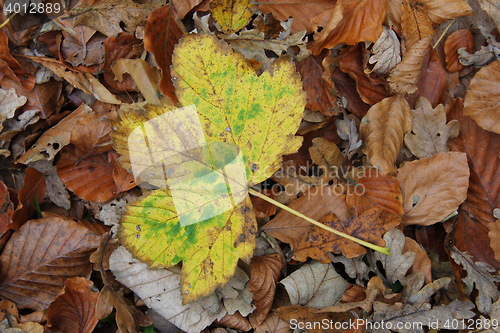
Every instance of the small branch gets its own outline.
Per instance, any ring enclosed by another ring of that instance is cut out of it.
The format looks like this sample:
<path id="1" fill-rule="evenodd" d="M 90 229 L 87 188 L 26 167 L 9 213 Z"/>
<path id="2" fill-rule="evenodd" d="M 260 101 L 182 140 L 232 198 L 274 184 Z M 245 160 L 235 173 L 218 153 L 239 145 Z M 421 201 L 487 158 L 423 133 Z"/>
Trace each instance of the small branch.
<path id="1" fill-rule="evenodd" d="M 256 191 L 249 187 L 249 193 L 273 204 L 297 216 L 302 218 L 316 226 L 317 226 L 335 234 L 342 237 L 379 252 L 388 255 L 392 255 L 389 251 L 390 249 L 386 247 L 381 247 L 359 239 L 329 227 L 294 210 Z"/>

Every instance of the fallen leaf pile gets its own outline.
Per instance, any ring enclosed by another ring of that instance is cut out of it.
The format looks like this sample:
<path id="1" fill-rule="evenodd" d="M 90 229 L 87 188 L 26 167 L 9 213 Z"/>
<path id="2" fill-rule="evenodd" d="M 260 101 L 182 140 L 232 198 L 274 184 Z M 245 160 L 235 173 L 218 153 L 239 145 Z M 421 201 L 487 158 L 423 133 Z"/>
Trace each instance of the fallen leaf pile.
<path id="1" fill-rule="evenodd" d="M 500 307 L 500 78 L 499 5 L 485 0 L 259 0 L 125 0 L 23 1 L 0 0 L 0 251 L 0 330 L 7 332 L 215 332 L 375 332 L 434 332 L 454 330 L 499 331 Z M 390 248 L 390 257 L 305 221 L 301 215 L 379 248 Z"/>

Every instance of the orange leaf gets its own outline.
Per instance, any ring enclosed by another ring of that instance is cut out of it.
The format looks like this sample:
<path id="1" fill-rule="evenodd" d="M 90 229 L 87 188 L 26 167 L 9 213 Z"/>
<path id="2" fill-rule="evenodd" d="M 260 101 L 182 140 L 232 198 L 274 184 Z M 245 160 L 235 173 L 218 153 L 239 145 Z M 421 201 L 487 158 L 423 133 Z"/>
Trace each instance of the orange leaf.
<path id="1" fill-rule="evenodd" d="M 430 158 L 425 158 L 407 163 L 399 169 L 396 177 L 399 182 L 403 196 L 404 204 L 403 202 L 404 215 L 403 226 L 415 224 L 427 226 L 441 221 L 458 209 L 459 205 L 464 201 L 467 196 L 467 189 L 469 185 L 469 169 L 467 163 L 467 158 L 465 154 L 454 152 L 442 152 L 436 154 Z"/>
<path id="2" fill-rule="evenodd" d="M 14 206 L 10 199 L 9 191 L 6 185 L 0 180 L 0 211 L 2 212 L 0 215 L 0 237 L 11 227 L 12 219 L 12 215 L 14 211 Z"/>
<path id="3" fill-rule="evenodd" d="M 144 44 L 146 50 L 154 54 L 155 60 L 162 72 L 162 77 L 160 83 L 160 89 L 162 93 L 170 98 L 173 104 L 178 102 L 171 76 L 170 67 L 172 64 L 172 57 L 174 48 L 183 34 L 176 21 L 177 14 L 173 6 L 169 4 L 154 11 L 148 18 L 145 29 Z"/>
<path id="4" fill-rule="evenodd" d="M 425 8 L 420 2 L 410 4 L 410 1 L 404 1 L 402 11 L 402 23 L 401 21 L 402 32 L 404 36 L 404 41 L 405 49 L 408 50 L 416 43 L 429 35 L 433 35 L 435 31 L 432 27 L 432 24 L 428 18 Z"/>
<path id="5" fill-rule="evenodd" d="M 401 95 L 396 96 L 388 97 L 371 107 L 367 114 L 363 118 L 360 125 L 360 132 L 363 139 L 366 143 L 367 149 L 366 153 L 372 165 L 378 167 L 383 175 L 396 170 L 394 165 L 397 156 L 403 145 L 404 135 L 412 130 L 412 119 L 409 106 L 406 100 Z"/>
<path id="6" fill-rule="evenodd" d="M 444 100 L 444 91 L 447 81 L 447 74 L 444 68 L 440 57 L 436 51 L 431 48 L 426 57 L 422 66 L 421 76 L 420 77 L 417 84 L 417 89 L 415 93 L 409 97 L 409 102 L 412 107 L 419 96 L 422 96 L 427 98 L 431 103 L 433 107 L 435 107 Z"/>
<path id="7" fill-rule="evenodd" d="M 385 98 L 391 95 L 388 89 L 386 81 L 374 74 L 370 75 L 365 74 L 363 66 L 363 51 L 362 44 L 351 47 L 348 53 L 344 56 L 340 62 L 340 69 L 351 76 L 356 82 L 356 87 L 363 101 L 369 105 L 373 105 L 379 102 Z"/>
<path id="8" fill-rule="evenodd" d="M 218 325 L 235 329 L 239 331 L 246 332 L 253 328 L 252 327 L 249 322 L 248 319 L 242 316 L 239 311 L 236 311 L 233 315 L 227 314 L 219 320 L 216 320 L 214 323 Z"/>
<path id="9" fill-rule="evenodd" d="M 361 215 L 344 222 L 339 222 L 337 218 L 334 214 L 327 215 L 320 220 L 320 222 L 332 228 L 376 245 L 384 247 L 386 242 L 382 239 L 383 234 L 389 230 L 401 224 L 402 219 L 400 215 L 389 214 L 385 213 L 383 209 L 376 207 L 366 211 Z M 329 252 L 340 253 L 344 254 L 348 258 L 353 258 L 365 253 L 366 249 L 358 244 L 316 226 L 313 227 L 293 248 L 294 258 L 299 261 L 306 261 L 308 256 L 323 263 L 327 263 L 331 261 L 328 255 Z"/>
<path id="10" fill-rule="evenodd" d="M 310 48 L 313 54 L 319 54 L 325 48 L 332 48 L 339 44 L 355 45 L 359 42 L 368 41 L 375 42 L 383 30 L 382 26 L 386 14 L 387 0 L 337 0 L 343 7 L 343 18 L 335 28 L 328 35 L 325 40 L 315 44 Z"/>
<path id="11" fill-rule="evenodd" d="M 57 164 L 57 173 L 68 189 L 84 200 L 88 200 L 98 202 L 103 202 L 113 198 L 118 194 L 116 185 L 113 178 L 113 166 L 109 161 L 107 152 L 89 156 L 81 161 L 75 153 L 74 147 L 70 146 L 64 149 L 61 154 L 61 159 Z"/>
<path id="12" fill-rule="evenodd" d="M 76 123 L 71 131 L 71 138 L 70 143 L 74 145 L 76 150 L 75 151 L 78 157 L 84 158 L 89 155 L 95 154 L 111 150 L 112 144 L 109 134 L 111 127 L 109 117 L 93 113 L 80 118 Z"/>
<path id="13" fill-rule="evenodd" d="M 479 126 L 487 130 L 500 134 L 500 106 L 498 102 L 500 95 L 500 61 L 497 60 L 487 66 L 480 69 L 473 78 L 468 88 L 464 104 L 464 115 L 469 116 L 476 121 Z"/>
<path id="14" fill-rule="evenodd" d="M 276 290 L 276 285 L 281 275 L 281 271 L 285 266 L 284 257 L 280 254 L 271 254 L 269 255 L 253 257 L 251 263 L 251 277 L 249 283 L 249 291 L 253 293 L 253 299 L 256 307 L 255 314 L 258 325 L 262 324 L 266 318 L 271 308 L 274 298 Z"/>
<path id="15" fill-rule="evenodd" d="M 39 204 L 41 203 L 45 194 L 46 188 L 45 178 L 44 174 L 32 168 L 26 170 L 23 187 L 19 192 L 19 204 L 16 210 L 12 215 L 13 225 L 9 226 L 13 229 L 17 229 L 27 221 L 35 210 L 34 198 L 35 196 Z"/>
<path id="16" fill-rule="evenodd" d="M 0 60 L 4 63 L 0 67 L 0 80 L 5 75 L 9 76 L 13 80 L 21 84 L 25 90 L 32 90 L 35 85 L 35 78 L 29 73 L 24 70 L 19 63 L 10 53 L 8 42 L 8 37 L 4 32 L 0 31 Z"/>
<path id="17" fill-rule="evenodd" d="M 69 218 L 56 216 L 52 216 L 29 221 L 14 233 L 6 245 L 0 257 L 0 295 L 15 302 L 19 308 L 30 308 L 36 310 L 43 310 L 54 300 L 68 278 L 79 276 L 89 278 L 92 270 L 92 265 L 89 260 L 89 256 L 98 247 L 100 236 L 91 233 L 89 229 Z"/>
<path id="18" fill-rule="evenodd" d="M 312 190 L 290 204 L 289 207 L 313 219 L 318 220 L 327 214 L 332 212 L 343 222 L 348 220 L 348 211 L 344 194 L 339 194 L 339 187 L 319 187 Z M 286 211 L 282 210 L 268 223 L 261 230 L 281 241 L 292 245 L 295 249 L 299 241 L 303 238 L 304 234 L 313 229 L 313 225 L 305 220 Z"/>
<path id="19" fill-rule="evenodd" d="M 275 17 L 281 21 L 285 21 L 289 19 L 290 16 L 293 17 L 291 32 L 293 34 L 304 30 L 308 33 L 314 32 L 310 19 L 324 12 L 330 13 L 335 6 L 336 2 L 332 0 L 259 0 L 258 3 L 263 15 L 271 11 Z"/>
<path id="20" fill-rule="evenodd" d="M 374 168 L 367 170 L 367 174 L 354 180 L 355 184 L 348 187 L 346 197 L 347 205 L 356 207 L 358 216 L 373 207 L 381 207 L 386 213 L 403 215 L 403 209 L 402 205 L 403 199 L 398 182 L 393 176 L 387 175 L 382 175 Z"/>
<path id="21" fill-rule="evenodd" d="M 357 116 L 361 118 L 365 115 L 369 108 L 369 106 L 364 103 L 356 89 L 356 83 L 349 75 L 342 72 L 340 68 L 336 68 L 329 79 L 331 82 L 332 87 L 336 88 L 338 96 L 341 97 L 347 101 L 347 107 L 349 111 L 353 113 Z"/>
<path id="22" fill-rule="evenodd" d="M 465 66 L 459 62 L 459 58 L 458 49 L 465 47 L 466 52 L 473 53 L 474 51 L 474 46 L 473 37 L 470 29 L 460 29 L 450 34 L 447 38 L 444 46 L 444 50 L 446 57 L 446 69 L 451 73 L 461 71 Z"/>
<path id="23" fill-rule="evenodd" d="M 64 333 L 91 333 L 98 322 L 95 312 L 95 307 L 98 297 L 98 293 L 91 290 L 92 282 L 82 277 L 77 277 L 66 280 L 65 286 L 58 297 L 50 304 L 47 313 L 48 327 L 52 330 L 58 331 Z"/>
<path id="24" fill-rule="evenodd" d="M 402 94 L 410 94 L 415 92 L 417 88 L 416 84 L 420 78 L 423 64 L 430 46 L 432 36 L 430 35 L 416 43 L 408 50 L 403 59 L 391 72 L 390 76 L 387 80 L 392 90 L 397 93 Z"/>
<path id="25" fill-rule="evenodd" d="M 409 237 L 405 237 L 405 242 L 404 247 L 402 253 L 410 251 L 415 253 L 415 259 L 407 274 L 409 275 L 413 273 L 420 272 L 424 273 L 425 279 L 425 284 L 431 283 L 432 281 L 431 265 L 431 261 L 426 252 L 419 243 Z"/>
<path id="26" fill-rule="evenodd" d="M 254 212 L 257 218 L 263 218 L 268 217 L 275 214 L 276 212 L 276 207 L 275 205 L 270 203 L 259 197 L 253 196 L 251 199 Z M 274 199 L 274 194 L 272 190 L 266 189 L 264 189 L 260 192 L 272 199 Z"/>
<path id="27" fill-rule="evenodd" d="M 131 189 L 136 186 L 134 175 L 127 172 L 118 162 L 119 154 L 113 150 L 108 152 L 108 160 L 112 163 L 113 167 L 113 179 L 115 184 L 117 188 L 117 193 L 125 192 Z"/>
<path id="28" fill-rule="evenodd" d="M 429 16 L 430 20 L 436 24 L 441 24 L 449 20 L 463 16 L 473 15 L 474 14 L 470 6 L 466 1 L 460 0 L 419 0 L 425 7 Z"/>

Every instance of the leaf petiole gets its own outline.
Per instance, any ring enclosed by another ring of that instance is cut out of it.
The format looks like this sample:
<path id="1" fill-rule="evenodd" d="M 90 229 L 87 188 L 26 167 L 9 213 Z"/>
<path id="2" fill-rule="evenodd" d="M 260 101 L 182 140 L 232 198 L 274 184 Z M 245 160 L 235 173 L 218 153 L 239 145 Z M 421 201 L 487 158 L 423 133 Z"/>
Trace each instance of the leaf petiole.
<path id="1" fill-rule="evenodd" d="M 345 238 L 376 251 L 387 255 L 391 255 L 390 251 L 389 253 L 390 248 L 377 246 L 373 244 L 359 239 L 329 227 L 292 209 L 287 206 L 280 203 L 250 188 L 248 189 L 249 193 L 277 206 L 297 216 L 302 218 L 316 226 L 324 229 L 337 235 Z"/>

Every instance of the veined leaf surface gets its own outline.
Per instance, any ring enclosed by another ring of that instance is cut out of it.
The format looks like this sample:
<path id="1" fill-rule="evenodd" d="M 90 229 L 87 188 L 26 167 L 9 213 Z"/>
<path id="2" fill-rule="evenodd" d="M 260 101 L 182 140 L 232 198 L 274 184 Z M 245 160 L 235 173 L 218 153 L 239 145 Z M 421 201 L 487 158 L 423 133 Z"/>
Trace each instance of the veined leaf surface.
<path id="1" fill-rule="evenodd" d="M 279 59 L 259 77 L 242 56 L 235 52 L 224 42 L 211 35 L 186 35 L 174 50 L 172 75 L 179 100 L 186 108 L 179 113 L 171 107 L 128 107 L 122 110 L 121 119 L 112 135 L 116 150 L 122 154 L 125 168 L 138 167 L 129 161 L 141 164 L 138 169 L 146 175 L 151 183 L 161 187 L 159 181 L 165 173 L 170 177 L 166 180 L 169 188 L 158 189 L 130 204 L 121 221 L 120 241 L 138 258 L 156 267 L 168 268 L 182 261 L 182 294 L 186 303 L 210 294 L 232 276 L 239 259 L 249 259 L 253 252 L 257 227 L 250 199 L 246 193 L 246 187 L 259 183 L 268 178 L 280 167 L 282 155 L 297 152 L 302 139 L 294 136 L 301 120 L 306 100 L 299 76 L 290 60 Z M 152 118 L 164 116 L 179 122 L 168 124 L 150 123 L 153 134 L 147 133 L 147 146 L 129 147 L 130 140 L 141 137 Z M 235 167 L 229 160 L 235 158 L 231 147 L 235 147 L 242 161 L 241 178 L 227 171 L 227 166 Z M 245 188 L 244 195 L 236 200 L 232 183 Z M 199 119 L 196 123 L 183 116 L 195 108 Z M 151 161 L 162 163 L 162 168 L 152 168 Z M 205 146 L 187 149 L 202 140 Z M 232 209 L 221 207 L 229 201 Z M 203 132 L 200 138 L 197 127 Z"/>

